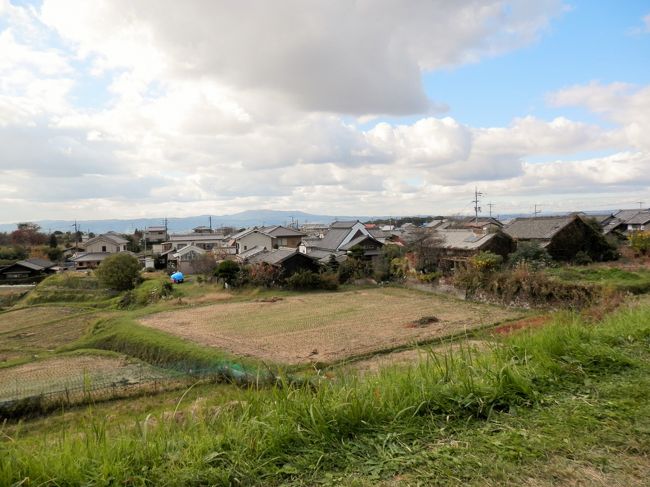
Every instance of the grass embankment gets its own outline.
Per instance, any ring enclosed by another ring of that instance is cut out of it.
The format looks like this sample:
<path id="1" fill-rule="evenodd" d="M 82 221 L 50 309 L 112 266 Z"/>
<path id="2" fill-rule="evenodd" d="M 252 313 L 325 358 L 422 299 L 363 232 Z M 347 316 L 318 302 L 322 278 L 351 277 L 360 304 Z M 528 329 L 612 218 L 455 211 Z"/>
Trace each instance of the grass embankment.
<path id="1" fill-rule="evenodd" d="M 50 276 L 37 285 L 23 300 L 18 303 L 19 306 L 27 306 L 39 304 L 56 303 L 65 303 L 68 305 L 73 305 L 79 303 L 85 306 L 106 307 L 112 304 L 111 300 L 116 294 L 100 287 L 98 280 L 93 275 L 71 272 L 61 274 L 57 274 Z"/>
<path id="2" fill-rule="evenodd" d="M 72 344 L 68 349 L 98 349 L 115 351 L 141 360 L 149 364 L 185 373 L 200 375 L 221 375 L 225 378 L 237 380 L 250 380 L 258 374 L 265 375 L 266 371 L 261 370 L 261 363 L 228 354 L 217 349 L 189 342 L 159 331 L 139 326 L 129 314 L 98 321 L 88 336 Z"/>
<path id="3" fill-rule="evenodd" d="M 628 292 L 634 294 L 642 294 L 650 292 L 650 270 L 646 269 L 626 270 L 618 268 L 608 267 L 562 267 L 558 268 L 551 268 L 547 270 L 550 275 L 562 281 L 569 282 L 596 284 L 604 287 L 623 292 Z"/>
<path id="4" fill-rule="evenodd" d="M 316 389 L 283 387 L 246 392 L 241 400 L 226 407 L 196 413 L 194 418 L 138 423 L 137 427 L 106 429 L 106 418 L 96 417 L 89 422 L 43 438 L 14 436 L 0 443 L 0 478 L 6 485 L 27 479 L 34 484 L 217 485 L 248 484 L 296 484 L 375 485 L 383 478 L 389 483 L 460 484 L 518 484 L 535 479 L 551 485 L 576 472 L 575 462 L 584 468 L 583 476 L 603 475 L 615 480 L 645 479 L 650 470 L 646 459 L 650 451 L 650 407 L 645 396 L 650 386 L 650 305 L 622 310 L 595 326 L 584 323 L 571 314 L 561 317 L 548 327 L 506 338 L 502 346 L 476 355 L 462 350 L 443 356 L 433 356 L 410 369 L 388 368 L 378 375 L 362 379 L 352 376 L 322 383 Z"/>

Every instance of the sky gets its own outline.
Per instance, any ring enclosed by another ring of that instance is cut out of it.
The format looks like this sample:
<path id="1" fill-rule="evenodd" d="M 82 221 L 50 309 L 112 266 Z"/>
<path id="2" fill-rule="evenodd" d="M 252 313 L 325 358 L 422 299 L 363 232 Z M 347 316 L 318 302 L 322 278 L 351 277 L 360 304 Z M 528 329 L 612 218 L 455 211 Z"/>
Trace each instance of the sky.
<path id="1" fill-rule="evenodd" d="M 563 211 L 650 207 L 650 1 L 566 0 L 509 1 L 505 0 L 277 0 L 187 0 L 86 0 L 0 1 L 0 223 L 46 219 L 97 219 L 230 214 L 249 209 L 300 210 L 317 214 L 356 215 L 470 214 L 475 187 L 482 193 L 483 215 L 491 202 L 493 214 Z"/>

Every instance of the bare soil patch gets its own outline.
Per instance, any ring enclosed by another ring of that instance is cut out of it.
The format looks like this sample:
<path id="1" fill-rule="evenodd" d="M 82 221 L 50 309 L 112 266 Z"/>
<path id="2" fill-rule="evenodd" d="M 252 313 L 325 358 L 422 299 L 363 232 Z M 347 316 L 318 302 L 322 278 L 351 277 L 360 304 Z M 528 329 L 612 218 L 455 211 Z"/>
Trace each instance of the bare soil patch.
<path id="1" fill-rule="evenodd" d="M 87 355 L 83 356 L 55 357 L 13 367 L 9 367 L 0 369 L 0 400 L 12 400 L 42 394 L 47 394 L 68 390 L 72 392 L 83 390 L 91 391 L 96 389 L 113 385 L 120 386 L 126 386 L 164 377 L 164 373 L 145 364 L 129 361 L 125 358 Z"/>
<path id="2" fill-rule="evenodd" d="M 139 321 L 143 325 L 161 330 L 198 343 L 220 348 L 239 355 L 252 356 L 269 361 L 290 364 L 317 362 L 334 362 L 345 358 L 412 343 L 416 343 L 459 333 L 520 316 L 517 311 L 404 289 L 386 288 L 334 293 L 315 293 L 289 297 L 273 302 L 254 302 L 224 303 L 198 308 L 178 310 L 148 316 Z M 427 316 L 434 316 L 439 320 L 420 327 L 408 325 Z"/>
<path id="3" fill-rule="evenodd" d="M 497 334 L 506 335 L 518 330 L 524 329 L 541 327 L 549 323 L 551 317 L 547 315 L 545 316 L 540 316 L 524 318 L 520 320 L 495 327 L 492 331 L 493 334 Z"/>

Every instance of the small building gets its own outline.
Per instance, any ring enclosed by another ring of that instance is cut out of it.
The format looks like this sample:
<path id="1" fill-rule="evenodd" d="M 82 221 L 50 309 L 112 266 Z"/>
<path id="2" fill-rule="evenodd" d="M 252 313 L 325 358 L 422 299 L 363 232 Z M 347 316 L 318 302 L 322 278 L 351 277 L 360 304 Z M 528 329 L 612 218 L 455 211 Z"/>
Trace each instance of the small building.
<path id="1" fill-rule="evenodd" d="M 167 252 L 171 250 L 175 251 L 187 246 L 194 246 L 207 251 L 222 247 L 224 247 L 227 241 L 226 237 L 221 234 L 212 233 L 192 232 L 194 233 L 174 234 L 170 235 L 167 241 L 162 244 L 161 248 L 161 252 Z"/>
<path id="2" fill-rule="evenodd" d="M 502 256 L 504 259 L 516 249 L 516 244 L 513 238 L 500 230 L 491 232 L 491 233 L 465 229 L 444 229 L 436 231 L 433 235 L 434 240 L 439 238 L 440 242 L 438 245 L 441 250 L 441 254 L 439 260 L 439 266 L 443 269 L 451 269 L 456 267 L 460 262 L 464 263 L 471 257 L 481 252 L 490 252 Z"/>
<path id="3" fill-rule="evenodd" d="M 190 245 L 181 248 L 167 256 L 167 261 L 168 267 L 186 274 L 191 274 L 200 271 L 197 264 L 203 256 L 207 254 L 207 251 L 197 246 Z"/>
<path id="4" fill-rule="evenodd" d="M 82 252 L 74 255 L 68 260 L 74 264 L 74 270 L 85 270 L 96 269 L 105 259 L 114 254 L 107 252 Z M 132 256 L 136 255 L 129 251 L 124 251 Z"/>
<path id="5" fill-rule="evenodd" d="M 49 260 L 33 258 L 19 261 L 13 264 L 0 268 L 0 283 L 5 284 L 19 284 L 36 283 L 43 279 L 48 275 L 55 273 L 55 264 Z"/>
<path id="6" fill-rule="evenodd" d="M 570 215 L 566 216 L 553 216 L 529 218 L 517 218 L 513 220 L 504 227 L 504 232 L 511 236 L 516 242 L 535 242 L 547 250 L 554 260 L 571 261 L 579 251 L 586 252 L 596 260 L 600 260 L 598 254 L 605 251 L 605 244 L 602 234 L 588 224 L 578 215 Z"/>

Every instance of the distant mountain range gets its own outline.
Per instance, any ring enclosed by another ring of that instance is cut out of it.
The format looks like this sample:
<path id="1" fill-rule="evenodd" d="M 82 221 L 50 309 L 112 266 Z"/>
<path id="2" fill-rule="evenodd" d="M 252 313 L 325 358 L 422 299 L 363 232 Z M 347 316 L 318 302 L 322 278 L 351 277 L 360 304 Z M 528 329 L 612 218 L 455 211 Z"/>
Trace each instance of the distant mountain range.
<path id="1" fill-rule="evenodd" d="M 167 224 L 169 232 L 176 233 L 187 231 L 199 226 L 210 226 L 216 229 L 223 226 L 239 228 L 255 226 L 272 225 L 288 225 L 296 221 L 300 224 L 309 223 L 330 223 L 336 220 L 357 220 L 364 221 L 388 218 L 388 216 L 362 216 L 324 215 L 312 214 L 300 211 L 252 210 L 249 210 L 230 215 L 205 215 L 175 218 L 167 218 Z M 77 220 L 78 229 L 84 232 L 103 233 L 110 231 L 121 233 L 132 233 L 136 229 L 143 229 L 149 226 L 163 225 L 164 218 L 141 218 L 135 219 Z M 75 222 L 71 220 L 42 220 L 34 222 L 40 226 L 42 231 L 50 233 L 58 230 L 63 232 L 73 231 Z M 516 213 L 499 215 L 501 221 L 507 221 L 517 217 L 530 216 L 530 214 Z M 16 229 L 16 223 L 0 224 L 0 232 L 10 232 Z M 604 211 L 584 211 L 588 214 L 606 214 L 614 211 Z M 553 214 L 566 214 L 570 212 L 557 212 Z"/>
<path id="2" fill-rule="evenodd" d="M 306 223 L 329 223 L 336 220 L 358 220 L 365 221 L 375 217 L 363 216 L 319 215 L 296 211 L 254 210 L 249 210 L 230 215 L 205 215 L 166 219 L 169 232 L 180 232 L 187 231 L 199 226 L 210 226 L 210 220 L 214 229 L 224 226 L 239 228 L 252 226 L 273 225 L 287 225 L 297 221 L 301 224 Z M 76 222 L 79 229 L 84 232 L 104 233 L 112 230 L 119 233 L 132 233 L 136 229 L 143 229 L 149 226 L 163 225 L 164 218 L 141 218 L 136 219 L 80 220 Z M 73 231 L 75 221 L 69 220 L 42 220 L 33 222 L 39 225 L 44 232 L 65 231 Z M 0 232 L 10 232 L 16 229 L 16 223 L 10 224 L 0 224 Z"/>

